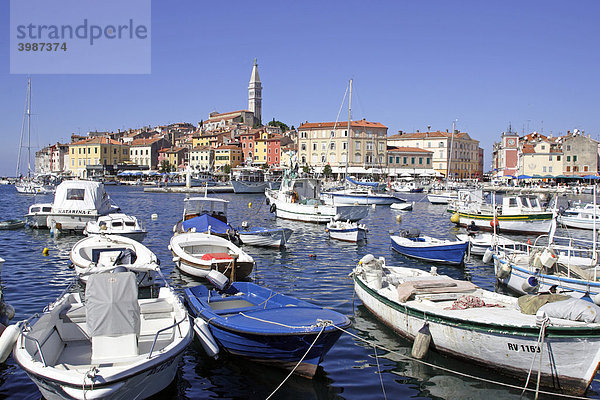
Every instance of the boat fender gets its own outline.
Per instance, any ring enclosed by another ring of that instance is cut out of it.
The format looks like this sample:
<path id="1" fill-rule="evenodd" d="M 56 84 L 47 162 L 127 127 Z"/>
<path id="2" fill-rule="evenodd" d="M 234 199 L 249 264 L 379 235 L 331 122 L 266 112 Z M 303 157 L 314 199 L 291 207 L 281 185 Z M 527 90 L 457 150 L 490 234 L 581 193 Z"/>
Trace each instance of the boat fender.
<path id="1" fill-rule="evenodd" d="M 270 204 L 270 200 L 267 196 L 265 200 L 266 205 L 269 205 Z"/>
<path id="2" fill-rule="evenodd" d="M 497 217 L 494 217 L 490 222 L 490 227 L 492 228 L 496 227 L 497 229 L 499 226 L 499 222 Z"/>
<path id="3" fill-rule="evenodd" d="M 496 275 L 499 280 L 503 280 L 509 277 L 512 271 L 512 268 L 509 263 L 505 263 L 499 262 L 496 268 Z"/>
<path id="4" fill-rule="evenodd" d="M 275 213 L 276 209 L 276 205 L 275 204 L 271 204 L 270 209 L 269 209 L 271 213 Z"/>
<path id="5" fill-rule="evenodd" d="M 451 217 L 450 221 L 455 224 L 458 224 L 460 221 L 460 217 L 458 213 L 454 213 Z"/>
<path id="6" fill-rule="evenodd" d="M 600 294 L 597 294 L 592 297 L 592 301 L 595 302 L 593 303 L 600 306 Z"/>
<path id="7" fill-rule="evenodd" d="M 210 331 L 208 324 L 201 317 L 197 317 L 194 321 L 194 330 L 197 336 L 200 341 L 203 348 L 209 357 L 216 358 L 219 352 L 219 348 L 215 340 Z"/>
<path id="8" fill-rule="evenodd" d="M 397 223 L 401 223 L 402 219 L 401 215 L 397 215 L 396 218 Z"/>
<path id="9" fill-rule="evenodd" d="M 494 254 L 492 247 L 488 247 L 485 252 L 483 258 L 483 262 L 487 264 L 488 262 L 489 264 L 493 257 L 493 252 Z"/>
<path id="10" fill-rule="evenodd" d="M 172 249 L 171 245 L 169 245 L 167 246 L 169 251 L 173 250 Z"/>
<path id="11" fill-rule="evenodd" d="M 537 278 L 533 276 L 532 276 L 523 282 L 522 286 L 522 290 L 526 293 L 531 294 L 536 292 L 539 288 L 539 282 Z"/>
<path id="12" fill-rule="evenodd" d="M 9 325 L 3 332 L 0 338 L 0 363 L 3 363 L 7 359 L 11 352 L 16 342 L 20 332 L 19 326 L 15 325 Z"/>
<path id="13" fill-rule="evenodd" d="M 426 321 L 415 337 L 411 352 L 412 357 L 419 359 L 423 359 L 427 355 L 428 351 L 431 341 L 431 334 L 429 329 L 429 325 Z"/>
<path id="14" fill-rule="evenodd" d="M 174 263 L 178 263 L 180 261 L 180 257 L 176 256 L 172 258 L 172 259 Z"/>

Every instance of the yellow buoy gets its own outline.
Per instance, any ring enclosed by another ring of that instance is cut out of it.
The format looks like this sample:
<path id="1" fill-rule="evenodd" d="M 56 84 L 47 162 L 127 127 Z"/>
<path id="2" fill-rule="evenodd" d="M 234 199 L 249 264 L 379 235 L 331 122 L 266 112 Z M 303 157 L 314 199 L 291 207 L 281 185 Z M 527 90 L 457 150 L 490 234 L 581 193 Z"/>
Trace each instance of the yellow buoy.
<path id="1" fill-rule="evenodd" d="M 42 253 L 44 257 L 45 256 L 48 256 L 49 254 L 49 250 L 48 248 L 44 248 Z"/>
<path id="2" fill-rule="evenodd" d="M 401 223 L 402 217 L 401 219 L 401 215 L 397 215 L 396 217 L 396 221 L 399 223 Z"/>
<path id="3" fill-rule="evenodd" d="M 458 224 L 460 222 L 460 218 L 458 213 L 454 213 L 451 217 L 450 221 L 453 223 Z"/>
<path id="4" fill-rule="evenodd" d="M 248 208 L 251 208 L 252 207 L 252 203 L 250 201 L 248 204 Z"/>

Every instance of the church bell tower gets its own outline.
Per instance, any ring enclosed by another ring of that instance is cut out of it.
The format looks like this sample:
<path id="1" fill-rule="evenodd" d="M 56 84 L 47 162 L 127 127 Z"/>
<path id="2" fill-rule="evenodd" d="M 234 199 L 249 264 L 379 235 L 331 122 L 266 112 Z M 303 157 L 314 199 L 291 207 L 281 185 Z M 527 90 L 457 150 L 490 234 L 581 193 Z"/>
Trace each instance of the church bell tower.
<path id="1" fill-rule="evenodd" d="M 259 76 L 258 71 L 257 61 L 255 58 L 252 70 L 251 77 L 249 84 L 249 101 L 248 110 L 254 114 L 255 124 L 262 125 L 261 121 L 262 105 L 262 87 Z"/>

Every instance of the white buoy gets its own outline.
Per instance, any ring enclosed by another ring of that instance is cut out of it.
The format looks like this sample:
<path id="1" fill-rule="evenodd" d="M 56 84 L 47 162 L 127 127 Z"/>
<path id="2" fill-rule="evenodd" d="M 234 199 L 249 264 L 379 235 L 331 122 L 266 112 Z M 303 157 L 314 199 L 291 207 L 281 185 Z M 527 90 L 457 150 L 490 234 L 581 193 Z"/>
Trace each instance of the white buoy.
<path id="1" fill-rule="evenodd" d="M 20 332 L 20 328 L 16 325 L 9 325 L 3 332 L 0 338 L 0 363 L 3 363 L 7 359 L 11 352 L 17 340 L 18 336 Z"/>
<path id="2" fill-rule="evenodd" d="M 194 321 L 194 330 L 197 336 L 200 341 L 203 348 L 208 356 L 215 358 L 219 352 L 219 348 L 214 338 L 211 333 L 207 323 L 200 317 L 196 317 Z"/>
<path id="3" fill-rule="evenodd" d="M 416 336 L 412 347 L 411 354 L 413 358 L 419 359 L 423 359 L 427 354 L 430 345 L 431 339 L 431 334 L 429 330 L 429 326 L 427 322 L 425 322 L 422 328 L 418 332 Z"/>
<path id="4" fill-rule="evenodd" d="M 371 207 L 374 209 L 376 208 L 376 204 L 374 202 Z"/>
<path id="5" fill-rule="evenodd" d="M 153 213 L 151 216 L 152 221 L 153 220 L 157 220 L 158 219 L 158 215 L 157 213 Z"/>

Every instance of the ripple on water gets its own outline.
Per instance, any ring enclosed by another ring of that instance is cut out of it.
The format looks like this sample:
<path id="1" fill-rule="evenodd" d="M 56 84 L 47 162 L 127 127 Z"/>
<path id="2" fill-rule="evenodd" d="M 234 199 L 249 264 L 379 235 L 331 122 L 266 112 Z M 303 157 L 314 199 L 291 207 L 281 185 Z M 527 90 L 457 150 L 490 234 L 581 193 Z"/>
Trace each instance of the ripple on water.
<path id="1" fill-rule="evenodd" d="M 402 356 L 410 353 L 410 345 L 366 311 L 354 296 L 352 281 L 347 276 L 359 259 L 368 253 L 385 257 L 387 264 L 430 269 L 430 264 L 407 259 L 391 251 L 389 235 L 401 229 L 416 228 L 434 236 L 451 238 L 456 231 L 444 206 L 433 206 L 426 202 L 422 194 L 406 194 L 407 200 L 416 202 L 414 211 L 401 213 L 385 207 L 373 208 L 363 222 L 368 226 L 367 243 L 351 244 L 327 239 L 324 226 L 275 219 L 264 204 L 264 196 L 224 194 L 217 196 L 230 201 L 229 210 L 231 224 L 238 227 L 244 220 L 255 226 L 286 227 L 295 230 L 286 249 L 278 250 L 244 247 L 255 259 L 257 266 L 252 278 L 261 285 L 338 311 L 350 317 L 353 325 L 348 331 L 354 335 L 344 334 L 326 356 L 313 380 L 293 376 L 274 397 L 278 399 L 321 399 L 328 398 L 361 399 L 383 398 L 381 380 L 388 398 L 456 398 L 513 397 L 513 393 L 497 387 L 462 378 L 407 360 Z M 20 230 L 16 231 L 0 231 L 0 256 L 6 259 L 1 282 L 7 302 L 15 306 L 18 318 L 23 318 L 41 310 L 58 296 L 74 274 L 68 263 L 70 248 L 83 236 L 60 236 L 52 239 L 47 231 Z M 216 360 L 207 358 L 198 341 L 194 340 L 184 356 L 175 382 L 155 398 L 234 399 L 265 399 L 286 376 L 286 372 L 225 355 Z M 137 216 L 149 231 L 144 243 L 161 259 L 163 272 L 178 291 L 201 283 L 175 269 L 167 247 L 174 223 L 181 218 L 184 194 L 145 194 L 142 187 L 106 187 L 113 199 L 127 213 Z M 0 397 L 39 398 L 40 394 L 24 372 L 11 359 L 0 367 Z M 468 279 L 485 288 L 494 290 L 493 268 L 473 258 L 462 268 L 438 265 L 438 272 L 462 279 Z M 0 186 L 0 214 L 5 218 L 21 217 L 35 199 L 16 195 L 12 186 Z M 451 368 L 475 374 L 482 374 L 479 368 L 430 353 L 429 361 Z M 51 251 L 47 257 L 41 255 L 46 246 Z M 383 347 L 377 350 L 377 357 L 371 342 Z M 153 213 L 158 213 L 158 221 L 150 220 Z M 402 223 L 397 222 L 396 215 L 401 215 Z"/>

